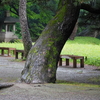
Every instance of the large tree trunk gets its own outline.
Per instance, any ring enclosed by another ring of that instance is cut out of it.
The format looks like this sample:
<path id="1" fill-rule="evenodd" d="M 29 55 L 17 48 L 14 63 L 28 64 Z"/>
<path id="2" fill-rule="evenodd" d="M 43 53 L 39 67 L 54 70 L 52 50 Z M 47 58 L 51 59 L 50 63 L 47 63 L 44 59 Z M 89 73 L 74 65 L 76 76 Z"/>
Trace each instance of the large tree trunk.
<path id="1" fill-rule="evenodd" d="M 26 0 L 20 0 L 19 5 L 19 13 L 20 21 L 21 29 L 22 37 L 24 48 L 25 56 L 24 54 L 25 58 L 26 58 L 30 49 L 31 49 L 32 45 L 32 41 L 30 36 L 30 32 L 29 32 L 27 20 L 26 11 Z"/>
<path id="2" fill-rule="evenodd" d="M 28 55 L 26 62 L 25 67 L 22 72 L 21 80 L 27 83 L 41 83 L 48 82 L 46 83 L 53 82 L 53 84 L 56 80 L 56 75 L 57 65 L 59 60 L 59 56 L 64 45 L 66 41 L 69 37 L 72 32 L 73 29 L 78 18 L 80 8 L 79 6 L 75 6 L 74 3 L 75 0 L 60 0 L 59 10 L 56 15 L 48 24 L 35 44 L 31 49 Z"/>

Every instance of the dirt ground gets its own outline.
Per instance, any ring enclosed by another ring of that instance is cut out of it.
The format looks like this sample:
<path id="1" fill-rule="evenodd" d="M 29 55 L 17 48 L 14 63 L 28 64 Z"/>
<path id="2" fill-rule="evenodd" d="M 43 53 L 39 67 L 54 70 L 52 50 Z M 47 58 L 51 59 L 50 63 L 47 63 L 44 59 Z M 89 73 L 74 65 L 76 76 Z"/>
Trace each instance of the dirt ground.
<path id="1" fill-rule="evenodd" d="M 73 68 L 71 63 L 70 66 L 66 66 L 60 67 L 62 66 L 58 67 L 57 74 L 57 79 L 60 80 L 64 80 L 68 82 L 77 82 L 82 83 L 95 84 L 100 85 L 100 67 L 86 65 L 85 64 L 84 68 L 80 68 L 80 67 L 79 63 L 77 68 Z"/>
<path id="2" fill-rule="evenodd" d="M 0 91 L 0 100 L 100 100 L 100 72 L 99 67 L 90 66 L 86 65 L 85 66 L 84 68 L 80 68 L 79 64 L 77 68 L 73 68 L 71 63 L 70 66 L 64 66 L 64 64 L 63 62 L 63 66 L 59 66 L 57 70 L 57 80 L 63 80 L 69 82 L 75 82 L 93 84 L 91 87 L 91 85 L 85 86 L 81 85 L 77 85 L 73 84 L 74 85 L 69 84 L 63 85 L 65 84 L 32 84 L 18 83 L 19 77 L 20 79 L 21 72 L 24 67 L 25 62 L 17 62 L 13 61 L 14 59 L 14 57 L 1 57 L 0 55 L 0 83 L 12 83 L 15 85 L 12 87 L 1 90 Z"/>
<path id="3" fill-rule="evenodd" d="M 78 63 L 77 68 L 73 68 L 72 66 L 72 62 L 70 65 L 71 66 L 65 66 L 64 67 L 65 63 L 63 63 L 63 66 L 59 66 L 57 70 L 57 80 L 64 80 L 68 82 L 76 82 L 85 83 L 96 84 L 100 85 L 100 67 L 98 67 L 86 65 L 85 66 L 84 68 L 80 68 L 80 66 Z M 13 61 L 16 59 L 13 57 L 1 57 L 0 55 L 0 82 L 14 82 L 18 81 L 19 77 L 20 79 L 21 72 L 24 67 L 25 63 L 25 61 L 19 62 Z"/>

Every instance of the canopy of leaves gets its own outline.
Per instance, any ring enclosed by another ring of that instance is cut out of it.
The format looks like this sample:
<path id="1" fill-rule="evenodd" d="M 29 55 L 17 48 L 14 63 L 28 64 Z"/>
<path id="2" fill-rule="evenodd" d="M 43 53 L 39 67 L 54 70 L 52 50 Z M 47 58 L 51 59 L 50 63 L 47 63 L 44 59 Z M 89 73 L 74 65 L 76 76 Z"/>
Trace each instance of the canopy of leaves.
<path id="1" fill-rule="evenodd" d="M 33 3 L 31 2 L 27 2 L 27 9 L 28 17 L 29 27 L 31 35 L 31 36 L 33 39 L 37 39 L 48 22 L 51 18 L 55 15 L 58 3 L 59 0 L 49 0 L 39 1 L 37 0 L 37 1 Z"/>
<path id="2" fill-rule="evenodd" d="M 48 22 L 51 18 L 55 15 L 57 7 L 59 0 L 27 0 L 27 14 L 29 26 L 30 31 L 32 38 L 36 38 L 37 39 Z M 0 17 L 0 19 L 3 21 L 4 19 L 2 20 L 2 17 L 3 19 L 6 13 L 6 10 L 10 10 L 10 15 L 14 17 L 17 17 L 18 19 L 19 15 L 19 0 L 17 0 L 17 3 L 16 0 L 2 0 L 0 3 L 2 5 L 0 11 L 0 15 L 3 15 L 1 16 Z M 20 28 L 19 24 L 16 24 L 17 26 L 16 34 L 20 34 L 17 36 L 21 36 L 19 26 Z"/>
<path id="3" fill-rule="evenodd" d="M 99 22 L 100 18 L 100 14 L 94 14 L 84 10 L 80 10 L 80 16 L 78 22 L 79 20 L 78 27 L 78 33 L 83 32 L 81 31 L 86 30 L 82 33 L 89 31 L 87 32 L 91 31 L 90 32 L 97 30 L 95 31 L 100 31 L 100 23 Z M 91 6 L 97 9 L 100 8 L 100 0 L 92 0 L 89 2 Z"/>
<path id="4" fill-rule="evenodd" d="M 55 15 L 57 7 L 58 7 L 59 0 L 27 0 L 27 13 L 29 25 L 30 32 L 33 39 L 37 39 L 48 22 L 51 18 Z M 91 30 L 98 29 L 99 31 L 100 26 L 99 22 L 100 18 L 100 15 L 93 14 L 88 12 L 84 10 L 81 10 L 80 13 L 79 24 L 78 33 L 85 29 L 86 29 L 86 27 Z M 11 12 L 11 16 L 18 17 L 19 13 L 18 10 L 19 4 L 19 0 L 18 1 L 17 3 L 16 0 L 0 0 L 0 8 L 1 6 L 0 13 L 0 20 L 3 21 L 5 16 L 5 12 L 6 10 L 10 10 Z M 99 8 L 100 6 L 100 0 L 77 0 L 76 1 L 75 3 L 77 3 L 77 1 L 80 3 L 85 3 L 90 4 L 95 8 Z M 18 36 L 22 35 L 20 33 L 20 27 L 18 23 L 17 25 L 17 29 L 16 33 L 20 35 Z"/>

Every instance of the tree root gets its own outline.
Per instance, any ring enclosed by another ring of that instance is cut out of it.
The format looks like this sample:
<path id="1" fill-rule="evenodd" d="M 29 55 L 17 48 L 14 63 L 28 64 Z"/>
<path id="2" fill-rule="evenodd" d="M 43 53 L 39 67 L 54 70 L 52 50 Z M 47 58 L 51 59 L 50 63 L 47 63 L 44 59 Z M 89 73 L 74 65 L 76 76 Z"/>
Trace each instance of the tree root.
<path id="1" fill-rule="evenodd" d="M 6 88 L 13 86 L 15 84 L 9 83 L 0 83 L 0 90 Z"/>

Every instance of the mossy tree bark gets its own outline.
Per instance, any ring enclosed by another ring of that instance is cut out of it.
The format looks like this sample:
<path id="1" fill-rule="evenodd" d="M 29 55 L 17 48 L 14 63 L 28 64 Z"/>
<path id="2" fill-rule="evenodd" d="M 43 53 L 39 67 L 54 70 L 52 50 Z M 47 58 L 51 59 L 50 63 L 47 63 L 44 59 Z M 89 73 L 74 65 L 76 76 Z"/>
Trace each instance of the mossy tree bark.
<path id="1" fill-rule="evenodd" d="M 21 30 L 22 37 L 24 48 L 25 56 L 24 54 L 25 58 L 26 58 L 28 54 L 30 49 L 31 49 L 32 45 L 32 40 L 31 39 L 29 30 L 27 20 L 26 9 L 26 5 L 27 1 L 25 0 L 20 0 L 19 3 L 19 16 L 20 20 Z"/>
<path id="2" fill-rule="evenodd" d="M 56 75 L 57 65 L 59 60 L 59 56 L 64 45 L 67 40 L 71 34 L 75 25 L 76 22 L 78 18 L 80 7 L 75 5 L 74 6 L 75 0 L 60 0 L 59 9 L 59 10 L 56 15 L 48 24 L 35 44 L 31 49 L 28 55 L 25 66 L 22 72 L 21 79 L 23 81 L 27 83 L 45 83 L 43 82 L 51 83 L 49 82 L 55 83 L 56 79 Z"/>

